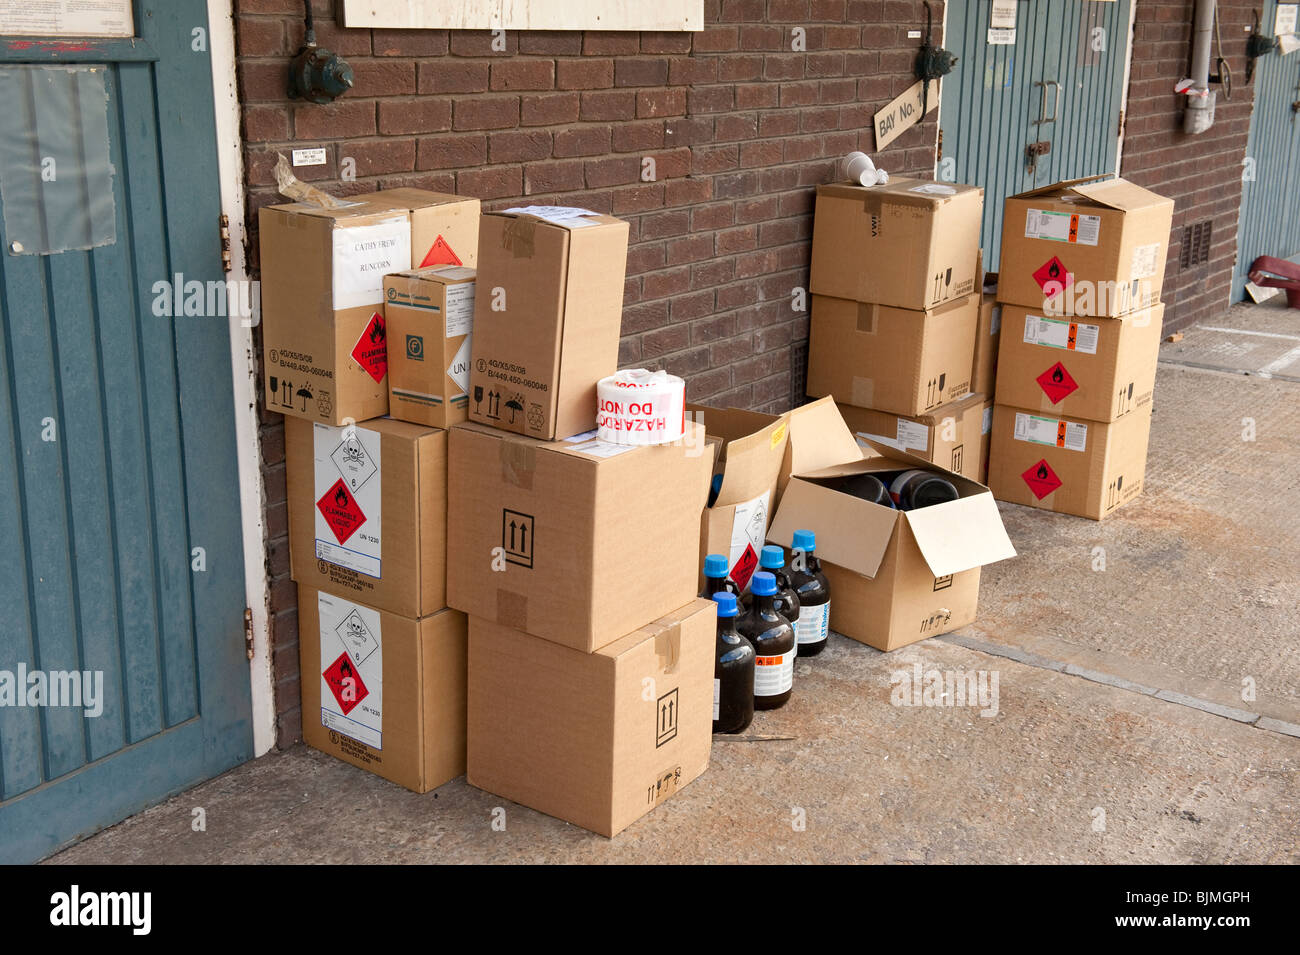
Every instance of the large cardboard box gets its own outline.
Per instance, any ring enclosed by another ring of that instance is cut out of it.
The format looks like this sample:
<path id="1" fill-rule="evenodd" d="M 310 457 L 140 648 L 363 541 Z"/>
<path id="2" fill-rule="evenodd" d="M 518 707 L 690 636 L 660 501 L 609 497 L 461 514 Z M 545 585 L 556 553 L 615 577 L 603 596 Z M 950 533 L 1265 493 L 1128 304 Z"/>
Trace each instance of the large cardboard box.
<path id="1" fill-rule="evenodd" d="M 980 566 L 1015 556 L 992 495 L 980 484 L 912 455 L 880 444 L 861 450 L 832 403 L 820 403 L 791 412 L 790 431 L 791 454 L 797 468 L 785 488 L 768 537 L 775 543 L 791 541 L 795 529 L 810 529 L 816 533 L 817 553 L 831 586 L 830 628 L 885 652 L 972 623 L 976 617 Z M 940 472 L 958 488 L 961 499 L 904 513 L 843 493 L 835 488 L 843 478 L 857 474 L 897 471 L 917 467 Z"/>
<path id="2" fill-rule="evenodd" d="M 594 439 L 544 442 L 471 423 L 456 426 L 450 433 L 451 465 L 449 485 L 447 595 L 451 607 L 588 653 L 683 605 L 697 593 L 699 531 L 710 475 L 710 458 L 705 454 L 703 427 L 688 421 L 686 439 L 673 445 L 633 447 Z"/>
<path id="3" fill-rule="evenodd" d="M 1008 305 L 1002 308 L 1006 330 L 1001 339 L 997 403 L 1064 416 L 1108 422 L 1151 405 L 1159 355 L 1164 305 L 1159 304 L 1116 318 L 1079 319 L 1046 317 L 1038 310 Z"/>
<path id="4" fill-rule="evenodd" d="M 479 265 L 472 354 L 470 420 L 539 439 L 565 438 L 595 428 L 597 381 L 616 371 L 629 229 L 627 222 L 582 210 L 533 207 L 482 216 L 479 243 Z"/>
<path id="5" fill-rule="evenodd" d="M 974 295 L 952 301 L 927 311 L 916 311 L 814 295 L 812 301 L 807 393 L 816 397 L 831 395 L 842 403 L 907 415 L 918 415 L 969 393 L 980 299 Z"/>
<path id="6" fill-rule="evenodd" d="M 873 443 L 888 446 L 908 453 L 979 482 L 983 461 L 982 446 L 985 395 L 972 393 L 919 416 L 905 416 L 843 404 L 836 405 L 847 426 L 852 430 L 860 445 L 870 450 Z"/>
<path id="7" fill-rule="evenodd" d="M 1174 202 L 1118 177 L 1098 181 L 1095 177 L 1062 182 L 1009 197 L 1005 205 L 997 292 L 1000 302 L 1046 311 L 1050 314 L 1086 317 L 1113 317 L 1160 302 Z"/>
<path id="8" fill-rule="evenodd" d="M 384 282 L 388 348 L 388 375 L 391 417 L 444 429 L 467 419 L 468 385 L 475 292 L 475 269 L 462 266 L 438 266 L 386 276 Z"/>
<path id="9" fill-rule="evenodd" d="M 786 451 L 786 417 L 732 408 L 718 409 L 692 404 L 686 407 L 696 422 L 704 426 L 710 447 L 717 450 L 712 472 L 723 477 L 714 505 L 705 509 L 702 516 L 700 542 L 700 564 L 706 554 L 717 553 L 728 556 L 731 577 L 743 591 L 755 570 L 777 499 L 778 483 Z"/>
<path id="10" fill-rule="evenodd" d="M 382 307 L 384 275 L 413 267 L 433 255 L 439 262 L 467 256 L 466 265 L 474 264 L 480 200 L 402 188 L 353 198 L 338 208 L 326 209 L 305 202 L 265 207 L 259 211 L 262 325 L 267 408 L 289 416 L 336 425 L 377 417 L 388 411 L 386 325 Z"/>
<path id="11" fill-rule="evenodd" d="M 286 460 L 291 569 L 294 581 L 415 619 L 445 607 L 447 431 L 383 418 L 342 428 L 286 418 Z"/>
<path id="12" fill-rule="evenodd" d="M 299 643 L 303 736 L 308 745 L 422 794 L 464 773 L 466 758 L 467 622 L 464 615 L 447 609 L 417 620 L 357 603 L 304 586 L 299 587 Z"/>
<path id="13" fill-rule="evenodd" d="M 989 485 L 998 500 L 1099 520 L 1142 493 L 1152 413 L 1150 403 L 1110 423 L 1065 418 L 999 404 L 995 406 L 990 461 Z"/>
<path id="14" fill-rule="evenodd" d="M 468 751 L 468 781 L 474 786 L 611 838 L 702 774 L 707 767 L 711 745 L 716 608 L 710 601 L 697 599 L 589 654 L 471 616 Z"/>
<path id="15" fill-rule="evenodd" d="M 991 396 L 994 394 L 1003 309 L 997 301 L 994 293 L 986 291 L 980 296 L 980 308 L 975 340 L 975 352 L 970 391 Z"/>
<path id="16" fill-rule="evenodd" d="M 916 310 L 930 308 L 977 292 L 977 261 L 983 206 L 983 190 L 976 186 L 930 182 L 896 176 L 886 185 L 867 187 L 845 183 L 818 186 L 817 191 L 811 264 L 810 290 L 815 294 Z"/>

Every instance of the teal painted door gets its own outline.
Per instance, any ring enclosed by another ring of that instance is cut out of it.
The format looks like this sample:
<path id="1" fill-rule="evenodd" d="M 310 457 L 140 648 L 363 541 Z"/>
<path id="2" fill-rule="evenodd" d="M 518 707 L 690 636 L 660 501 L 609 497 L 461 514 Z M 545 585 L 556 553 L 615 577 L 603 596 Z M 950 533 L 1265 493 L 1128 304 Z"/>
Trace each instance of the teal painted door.
<path id="1" fill-rule="evenodd" d="M 0 37 L 0 70 L 9 93 L 6 122 L 32 131 L 32 176 L 9 165 L 0 179 L 0 309 L 0 529 L 7 559 L 0 590 L 0 862 L 34 860 L 252 756 L 249 674 L 243 639 L 244 588 L 228 323 L 224 316 L 159 317 L 159 282 L 222 281 L 214 114 L 205 0 L 136 0 L 136 40 L 50 42 Z M 81 201 L 41 211 L 42 171 L 58 162 L 50 187 L 83 190 Z M 37 77 L 17 64 L 70 63 L 75 69 Z M 61 241 L 71 251 L 29 254 L 46 240 Z M 90 154 L 105 148 L 113 170 L 109 180 Z M 67 115 L 38 104 L 72 102 Z M 35 216 L 2 214 L 18 207 L 38 209 Z M 37 694 L 41 673 L 51 678 L 43 699 Z M 80 699 L 73 688 L 73 673 L 83 674 Z"/>
<path id="2" fill-rule="evenodd" d="M 941 145 L 937 176 L 942 179 L 978 185 L 986 189 L 982 242 L 987 270 L 998 269 L 1003 203 L 1008 196 L 1057 181 L 1115 171 L 1129 33 L 1133 0 L 1021 0 L 1017 4 L 1014 43 L 990 43 L 992 0 L 947 3 L 946 47 L 960 58 L 953 72 L 944 79 L 940 112 Z M 1027 150 L 1039 143 L 1032 160 Z"/>
<path id="3" fill-rule="evenodd" d="M 1234 273 L 1232 301 L 1242 300 L 1250 266 L 1261 254 L 1300 262 L 1300 122 L 1300 51 L 1284 56 L 1277 50 L 1256 61 L 1254 103 L 1249 131 L 1238 232 L 1238 255 Z M 1263 32 L 1272 36 L 1278 4 L 1275 0 L 1265 0 L 1262 12 Z"/>

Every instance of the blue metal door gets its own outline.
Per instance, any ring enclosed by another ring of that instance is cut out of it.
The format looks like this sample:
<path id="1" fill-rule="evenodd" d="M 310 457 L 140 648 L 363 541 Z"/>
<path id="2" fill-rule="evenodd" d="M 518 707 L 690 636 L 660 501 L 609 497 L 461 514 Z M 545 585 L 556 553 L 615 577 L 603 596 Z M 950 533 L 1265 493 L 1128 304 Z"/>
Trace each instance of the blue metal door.
<path id="1" fill-rule="evenodd" d="M 1283 56 L 1278 49 L 1256 61 L 1254 102 L 1249 131 L 1238 232 L 1238 251 L 1233 280 L 1232 301 L 1242 299 L 1250 266 L 1261 254 L 1300 262 L 1300 149 L 1300 51 Z M 1265 0 L 1262 12 L 1263 33 L 1272 36 L 1278 4 L 1275 0 Z"/>
<path id="2" fill-rule="evenodd" d="M 0 303 L 0 528 L 7 560 L 0 588 L 0 862 L 34 860 L 252 756 L 249 674 L 243 636 L 243 570 L 228 320 L 221 313 L 160 318 L 172 282 L 220 283 L 222 277 L 213 100 L 205 0 L 135 0 L 135 39 L 61 41 L 0 37 L 0 68 L 12 97 L 2 107 L 42 150 L 30 176 L 11 162 L 0 178 Z M 35 172 L 58 163 L 60 184 L 78 176 L 84 200 L 73 209 L 46 204 Z M 72 119 L 39 103 L 70 102 Z M 110 171 L 88 154 L 106 148 Z M 31 254 L 45 241 L 68 250 Z M 107 144 L 97 143 L 96 124 L 107 133 Z"/>
<path id="3" fill-rule="evenodd" d="M 992 43 L 993 0 L 948 3 L 945 45 L 960 58 L 953 72 L 944 79 L 940 112 L 939 178 L 982 186 L 986 190 L 982 239 L 987 270 L 998 269 L 1003 203 L 1008 196 L 1057 181 L 1115 171 L 1133 0 L 1020 0 L 1016 5 L 1014 43 Z"/>

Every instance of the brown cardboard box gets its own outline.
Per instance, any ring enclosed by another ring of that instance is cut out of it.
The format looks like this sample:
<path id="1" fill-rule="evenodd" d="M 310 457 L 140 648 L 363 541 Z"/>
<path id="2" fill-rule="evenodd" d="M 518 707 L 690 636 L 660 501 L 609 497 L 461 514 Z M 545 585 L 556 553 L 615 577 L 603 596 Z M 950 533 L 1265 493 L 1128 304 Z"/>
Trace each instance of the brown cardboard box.
<path id="1" fill-rule="evenodd" d="M 576 650 L 471 616 L 467 781 L 477 787 L 606 836 L 615 835 L 706 771 L 711 747 L 716 609 L 711 602 L 698 599 L 590 654 Z"/>
<path id="2" fill-rule="evenodd" d="M 891 650 L 974 622 L 981 565 L 1016 556 L 988 488 L 915 456 L 878 444 L 865 453 L 857 446 L 833 403 L 806 406 L 791 414 L 790 441 L 793 460 L 812 467 L 799 467 L 786 485 L 768 537 L 775 543 L 790 541 L 796 528 L 815 531 L 818 555 L 831 584 L 831 629 L 882 650 Z M 915 467 L 941 472 L 960 490 L 960 500 L 902 513 L 833 489 L 840 478 L 856 474 L 902 470 Z"/>
<path id="3" fill-rule="evenodd" d="M 993 398 L 987 398 L 982 407 L 981 442 L 979 483 L 987 485 L 988 481 L 993 413 L 995 402 Z"/>
<path id="4" fill-rule="evenodd" d="M 451 607 L 589 653 L 685 603 L 697 593 L 699 527 L 711 469 L 700 426 L 688 421 L 686 439 L 675 445 L 633 447 L 590 439 L 544 442 L 471 423 L 451 429 L 449 491 L 447 592 Z"/>
<path id="5" fill-rule="evenodd" d="M 336 210 L 304 203 L 273 205 L 259 211 L 262 327 L 268 410 L 334 425 L 376 417 L 388 411 L 386 329 L 382 303 L 384 275 L 411 268 L 413 257 L 430 242 L 444 252 L 450 240 L 474 261 L 479 200 L 403 188 L 356 197 Z"/>
<path id="6" fill-rule="evenodd" d="M 594 213 L 561 216 L 549 207 L 529 207 L 538 213 L 493 213 L 482 216 L 479 250 L 479 294 L 476 299 L 472 355 L 470 420 L 539 439 L 565 438 L 596 427 L 596 382 L 616 371 L 629 229 L 627 222 Z"/>
<path id="7" fill-rule="evenodd" d="M 990 463 L 989 485 L 998 500 L 1099 520 L 1140 494 L 1143 486 L 1152 410 L 1150 402 L 1111 423 L 1061 418 L 999 404 L 995 406 Z"/>
<path id="8" fill-rule="evenodd" d="M 461 266 L 439 266 L 385 276 L 384 283 L 388 349 L 388 372 L 390 415 L 398 419 L 442 428 L 466 420 L 472 325 L 475 294 L 475 269 Z"/>
<path id="9" fill-rule="evenodd" d="M 812 303 L 807 393 L 817 397 L 832 395 L 842 403 L 907 415 L 918 415 L 969 393 L 979 307 L 979 296 L 970 296 L 943 304 L 929 311 L 915 311 L 814 295 Z"/>
<path id="10" fill-rule="evenodd" d="M 1151 404 L 1157 368 L 1164 304 L 1160 304 L 1115 318 L 1078 319 L 1046 317 L 1036 310 L 1008 305 L 1003 308 L 1006 331 L 1001 340 L 997 401 L 1001 404 L 1093 421 L 1110 421 Z"/>
<path id="11" fill-rule="evenodd" d="M 1058 183 L 1006 199 L 998 283 L 998 300 L 1060 315 L 1113 317 L 1160 302 L 1174 202 L 1117 177 L 1098 181 L 1096 177 Z"/>
<path id="12" fill-rule="evenodd" d="M 786 416 L 776 416 L 738 409 L 717 409 L 691 404 L 686 408 L 706 430 L 710 442 L 716 444 L 713 473 L 724 477 L 716 500 L 702 514 L 700 563 L 706 554 L 717 553 L 728 556 L 731 577 L 743 591 L 755 570 L 777 498 L 778 483 L 786 449 Z"/>
<path id="13" fill-rule="evenodd" d="M 286 418 L 285 429 L 291 570 L 294 581 L 414 619 L 445 607 L 447 431 L 385 418 L 343 428 Z"/>
<path id="14" fill-rule="evenodd" d="M 447 609 L 418 620 L 379 610 L 300 585 L 298 607 L 303 736 L 308 745 L 422 794 L 464 773 L 466 757 L 467 622 L 464 615 Z"/>
<path id="15" fill-rule="evenodd" d="M 973 393 L 918 416 L 905 416 L 841 404 L 837 406 L 847 426 L 852 430 L 860 445 L 870 450 L 871 442 L 904 451 L 979 482 L 983 457 L 981 451 L 985 396 Z"/>
<path id="16" fill-rule="evenodd" d="M 994 392 L 1003 309 L 992 293 L 986 291 L 981 294 L 979 316 L 975 340 L 975 352 L 970 391 L 991 396 Z"/>
<path id="17" fill-rule="evenodd" d="M 868 188 L 846 183 L 818 186 L 811 263 L 810 289 L 814 294 L 917 310 L 930 308 L 977 292 L 977 261 L 984 192 L 978 187 L 897 177 L 887 184 Z"/>

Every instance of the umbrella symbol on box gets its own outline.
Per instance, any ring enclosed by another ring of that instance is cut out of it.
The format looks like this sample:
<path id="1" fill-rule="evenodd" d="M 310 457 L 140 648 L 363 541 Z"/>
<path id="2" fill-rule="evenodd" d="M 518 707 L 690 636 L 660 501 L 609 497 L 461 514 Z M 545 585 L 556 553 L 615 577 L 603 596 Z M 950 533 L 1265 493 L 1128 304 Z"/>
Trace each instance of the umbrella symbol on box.
<path id="1" fill-rule="evenodd" d="M 305 386 L 300 388 L 296 392 L 296 396 L 303 399 L 302 409 L 301 410 L 305 412 L 307 409 L 307 401 L 314 398 L 314 393 Z"/>
<path id="2" fill-rule="evenodd" d="M 523 412 L 523 404 L 516 398 L 512 398 L 506 402 L 506 407 L 511 409 L 511 415 L 509 423 L 514 423 L 516 412 Z"/>

